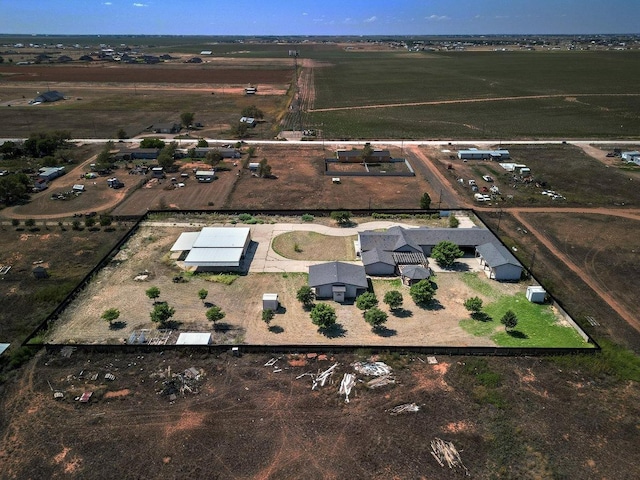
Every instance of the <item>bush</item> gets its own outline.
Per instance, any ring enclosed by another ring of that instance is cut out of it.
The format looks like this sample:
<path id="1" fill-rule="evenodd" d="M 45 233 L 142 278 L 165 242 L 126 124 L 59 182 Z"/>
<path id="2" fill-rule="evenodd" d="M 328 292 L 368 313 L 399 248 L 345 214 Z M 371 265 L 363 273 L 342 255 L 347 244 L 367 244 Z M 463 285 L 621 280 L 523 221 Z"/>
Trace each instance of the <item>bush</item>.
<path id="1" fill-rule="evenodd" d="M 271 309 L 264 309 L 262 313 L 262 319 L 268 326 L 273 319 L 275 315 L 274 311 Z"/>
<path id="2" fill-rule="evenodd" d="M 421 280 L 410 287 L 410 294 L 415 303 L 419 305 L 424 305 L 430 302 L 434 298 L 435 294 L 435 290 L 430 280 L 426 280 Z"/>
<path id="3" fill-rule="evenodd" d="M 356 305 L 358 309 L 363 310 L 368 310 L 378 305 L 378 301 L 375 293 L 371 292 L 366 292 L 358 296 L 356 300 Z"/>
<path id="4" fill-rule="evenodd" d="M 403 301 L 403 296 L 399 291 L 395 290 L 389 290 L 385 295 L 383 300 L 385 304 L 389 305 L 389 308 L 393 310 L 398 308 L 402 305 Z"/>
<path id="5" fill-rule="evenodd" d="M 375 307 L 366 311 L 364 315 L 365 321 L 371 325 L 374 329 L 379 327 L 386 322 L 388 317 L 386 313 L 376 307 Z"/>
<path id="6" fill-rule="evenodd" d="M 449 227 L 452 228 L 458 228 L 460 222 L 459 221 L 455 215 L 450 214 L 449 218 L 448 216 Z"/>
<path id="7" fill-rule="evenodd" d="M 329 305 L 325 303 L 320 303 L 315 305 L 311 311 L 310 315 L 313 324 L 317 326 L 321 329 L 326 329 L 332 326 L 336 323 L 337 318 L 336 313 L 334 308 Z"/>
<path id="8" fill-rule="evenodd" d="M 301 216 L 301 220 L 304 222 L 313 222 L 314 220 L 314 216 L 310 214 L 304 214 Z"/>

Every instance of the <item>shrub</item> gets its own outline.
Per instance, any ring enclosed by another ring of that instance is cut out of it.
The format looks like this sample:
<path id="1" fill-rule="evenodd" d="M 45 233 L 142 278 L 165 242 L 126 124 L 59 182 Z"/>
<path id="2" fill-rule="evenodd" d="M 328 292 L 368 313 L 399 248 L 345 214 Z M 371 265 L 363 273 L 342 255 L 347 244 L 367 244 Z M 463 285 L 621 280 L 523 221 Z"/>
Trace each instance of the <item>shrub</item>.
<path id="1" fill-rule="evenodd" d="M 378 301 L 375 293 L 371 292 L 366 292 L 358 296 L 356 300 L 356 305 L 358 309 L 363 310 L 368 310 L 378 305 Z"/>
<path id="2" fill-rule="evenodd" d="M 313 222 L 314 220 L 314 216 L 311 214 L 304 214 L 301 216 L 301 220 L 304 222 Z"/>

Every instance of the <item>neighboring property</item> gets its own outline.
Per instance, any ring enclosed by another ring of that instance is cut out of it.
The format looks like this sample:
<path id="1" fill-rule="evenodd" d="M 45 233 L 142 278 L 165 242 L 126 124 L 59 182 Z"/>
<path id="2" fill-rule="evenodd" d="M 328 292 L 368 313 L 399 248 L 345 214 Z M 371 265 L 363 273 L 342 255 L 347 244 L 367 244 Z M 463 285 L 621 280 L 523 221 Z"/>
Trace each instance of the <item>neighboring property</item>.
<path id="1" fill-rule="evenodd" d="M 484 272 L 487 274 L 488 278 L 503 281 L 518 281 L 521 277 L 523 267 L 508 249 L 504 245 L 496 243 L 486 243 L 476 247 L 476 256 L 479 260 Z"/>
<path id="2" fill-rule="evenodd" d="M 363 160 L 362 156 L 363 152 L 362 150 L 337 150 L 336 155 L 338 161 L 343 162 L 362 162 Z M 368 161 L 372 163 L 381 162 L 389 162 L 392 158 L 390 152 L 387 150 L 374 150 L 371 154 Z"/>
<path id="3" fill-rule="evenodd" d="M 38 177 L 48 182 L 65 174 L 65 167 L 44 167 L 39 169 Z"/>
<path id="4" fill-rule="evenodd" d="M 368 283 L 365 270 L 362 266 L 341 262 L 331 262 L 309 266 L 309 286 L 315 289 L 316 298 L 321 299 L 330 298 L 337 302 L 342 302 L 346 299 L 353 299 L 360 293 L 367 290 Z"/>
<path id="5" fill-rule="evenodd" d="M 510 158 L 509 150 L 487 150 L 470 149 L 466 150 L 460 150 L 458 153 L 458 159 L 477 159 L 484 160 L 488 159 L 493 160 L 505 160 Z"/>
<path id="6" fill-rule="evenodd" d="M 361 256 L 367 275 L 402 275 L 405 283 L 417 278 L 416 275 L 424 275 L 430 272 L 427 256 L 431 255 L 431 249 L 441 241 L 451 241 L 468 253 L 477 252 L 476 246 L 488 244 L 495 247 L 508 260 L 503 267 L 497 260 L 492 257 L 489 269 L 494 267 L 501 272 L 490 277 L 498 280 L 507 280 L 516 275 L 515 270 L 518 269 L 517 278 L 519 278 L 522 267 L 511 254 L 488 229 L 474 227 L 470 228 L 431 228 L 427 227 L 407 228 L 396 226 L 384 231 L 366 231 L 359 233 L 356 249 L 357 253 Z M 406 269 L 410 266 L 421 266 L 424 270 Z M 489 256 L 489 250 L 485 251 Z"/>
<path id="7" fill-rule="evenodd" d="M 252 95 L 257 93 L 257 87 L 246 87 L 245 90 L 245 94 L 248 95 Z"/>
<path id="8" fill-rule="evenodd" d="M 155 160 L 159 157 L 160 149 L 154 148 L 136 148 L 134 149 L 124 149 L 115 154 L 113 158 L 116 161 L 121 161 L 136 160 L 140 159 L 151 160 Z"/>
<path id="9" fill-rule="evenodd" d="M 257 120 L 253 117 L 244 117 L 244 116 L 240 118 L 240 123 L 245 123 L 247 126 L 252 128 L 256 126 L 257 124 Z"/>
<path id="10" fill-rule="evenodd" d="M 621 152 L 621 159 L 626 162 L 629 163 L 634 163 L 638 165 L 640 165 L 640 151 L 629 151 L 625 152 Z"/>
<path id="11" fill-rule="evenodd" d="M 241 153 L 239 150 L 232 148 L 208 147 L 197 147 L 193 149 L 193 154 L 194 158 L 205 158 L 209 152 L 218 152 L 224 158 L 236 159 L 241 158 Z"/>
<path id="12" fill-rule="evenodd" d="M 50 91 L 40 94 L 28 103 L 32 104 L 49 103 L 58 101 L 64 99 L 64 95 L 58 91 Z"/>
<path id="13" fill-rule="evenodd" d="M 211 271 L 239 271 L 242 267 L 242 263 L 251 242 L 250 227 L 204 227 L 200 232 L 184 232 L 171 247 L 172 257 L 183 262 L 185 267 Z"/>
<path id="14" fill-rule="evenodd" d="M 174 134 L 179 133 L 181 129 L 181 125 L 177 123 L 167 123 L 161 124 L 153 125 L 152 129 L 155 133 L 170 134 Z"/>
<path id="15" fill-rule="evenodd" d="M 151 170 L 152 178 L 165 178 L 166 176 L 163 167 L 152 167 Z"/>
<path id="16" fill-rule="evenodd" d="M 196 178 L 197 181 L 201 183 L 210 183 L 216 178 L 215 175 L 215 170 L 197 170 L 195 174 Z"/>

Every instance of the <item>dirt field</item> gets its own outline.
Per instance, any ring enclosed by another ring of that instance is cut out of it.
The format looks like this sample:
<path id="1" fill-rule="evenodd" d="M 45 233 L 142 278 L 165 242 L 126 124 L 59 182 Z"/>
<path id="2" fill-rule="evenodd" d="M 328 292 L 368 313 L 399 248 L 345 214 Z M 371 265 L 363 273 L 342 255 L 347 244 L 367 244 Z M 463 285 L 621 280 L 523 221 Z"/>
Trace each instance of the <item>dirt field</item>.
<path id="1" fill-rule="evenodd" d="M 315 479 L 466 478 L 462 472 L 439 466 L 431 454 L 430 442 L 437 437 L 454 444 L 471 478 L 606 478 L 631 479 L 640 476 L 637 446 L 640 393 L 637 384 L 615 383 L 563 368 L 550 359 L 438 357 L 438 365 L 426 365 L 426 358 L 382 356 L 394 369 L 396 384 L 373 390 L 357 381 L 348 403 L 336 393 L 344 372 L 354 372 L 351 362 L 368 356 L 332 356 L 324 360 L 285 356 L 273 367 L 264 367 L 269 357 L 249 355 L 243 357 L 184 355 L 168 351 L 161 354 L 89 354 L 78 351 L 69 358 L 44 353 L 29 364 L 17 381 L 7 385 L 0 401 L 0 458 L 4 478 L 120 478 Z M 174 402 L 162 394 L 163 380 L 192 366 L 202 374 L 194 384 L 197 394 L 178 395 Z M 298 375 L 326 369 L 338 361 L 337 371 L 326 385 L 312 392 L 310 377 Z M 392 417 L 390 408 L 413 401 L 421 410 Z M 87 390 L 94 393 L 87 405 L 73 400 Z M 489 387 L 478 372 L 495 379 Z M 54 400 L 51 388 L 64 394 L 62 399 Z M 106 372 L 115 375 L 114 381 L 104 380 Z M 372 378 L 357 374 L 359 381 Z"/>
<path id="2" fill-rule="evenodd" d="M 225 206 L 229 208 L 260 209 L 302 208 L 317 209 L 416 208 L 418 207 L 421 192 L 428 192 L 435 196 L 427 181 L 420 176 L 412 177 L 343 177 L 340 184 L 333 184 L 331 176 L 324 175 L 324 158 L 335 154 L 334 150 L 325 150 L 316 146 L 282 145 L 268 146 L 258 147 L 256 156 L 259 160 L 266 157 L 274 175 L 278 176 L 277 180 L 259 179 L 243 173 L 238 180 Z"/>
<path id="3" fill-rule="evenodd" d="M 459 325 L 460 320 L 469 316 L 463 305 L 464 300 L 478 293 L 463 283 L 458 273 L 438 273 L 435 280 L 438 285 L 438 305 L 433 308 L 419 308 L 410 299 L 407 288 L 396 285 L 389 281 L 375 280 L 373 289 L 380 300 L 389 289 L 399 288 L 405 296 L 404 310 L 399 313 L 390 312 L 385 331 L 373 332 L 354 305 L 329 302 L 336 310 L 339 325 L 332 333 L 322 335 L 310 322 L 309 315 L 295 298 L 297 290 L 307 281 L 306 275 L 299 273 L 253 273 L 241 276 L 231 285 L 209 282 L 200 277 L 191 277 L 188 283 L 173 284 L 171 279 L 181 271 L 166 261 L 168 250 L 185 228 L 173 227 L 145 226 L 132 238 L 110 266 L 104 269 L 65 312 L 48 334 L 48 343 L 123 343 L 134 330 L 156 329 L 149 316 L 152 306 L 144 291 L 154 284 L 161 289 L 160 300 L 166 301 L 175 308 L 180 331 L 199 331 L 212 332 L 215 343 L 338 345 L 425 345 L 490 346 L 494 343 L 486 337 L 476 337 L 464 331 Z M 277 314 L 269 329 L 261 320 L 262 293 L 277 293 L 285 312 Z M 227 315 L 215 327 L 205 319 L 206 308 L 196 294 L 202 287 L 208 290 L 207 302 L 220 306 Z M 108 323 L 100 320 L 101 313 L 109 308 L 117 308 L 121 312 L 119 328 L 110 328 Z M 493 283 L 478 273 L 480 279 L 505 294 L 512 294 L 523 289 L 524 285 Z M 133 279 L 143 271 L 150 271 L 148 280 L 138 282 Z"/>

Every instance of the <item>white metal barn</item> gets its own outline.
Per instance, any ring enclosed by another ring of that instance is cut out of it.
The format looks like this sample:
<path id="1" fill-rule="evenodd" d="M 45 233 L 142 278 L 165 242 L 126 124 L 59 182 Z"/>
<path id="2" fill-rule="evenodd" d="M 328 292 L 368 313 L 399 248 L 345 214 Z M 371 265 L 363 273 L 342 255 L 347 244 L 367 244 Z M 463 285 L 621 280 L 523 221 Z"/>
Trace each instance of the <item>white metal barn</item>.
<path id="1" fill-rule="evenodd" d="M 205 227 L 199 232 L 184 232 L 177 240 L 171 248 L 171 252 L 181 252 L 179 257 L 184 263 L 184 267 L 194 267 L 198 269 L 214 271 L 235 271 L 240 270 L 242 262 L 251 241 L 250 228 L 246 227 Z"/>
<path id="2" fill-rule="evenodd" d="M 523 267 L 508 249 L 500 244 L 487 243 L 476 247 L 476 255 L 488 278 L 503 281 L 518 281 L 522 273 Z"/>

